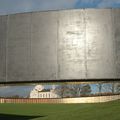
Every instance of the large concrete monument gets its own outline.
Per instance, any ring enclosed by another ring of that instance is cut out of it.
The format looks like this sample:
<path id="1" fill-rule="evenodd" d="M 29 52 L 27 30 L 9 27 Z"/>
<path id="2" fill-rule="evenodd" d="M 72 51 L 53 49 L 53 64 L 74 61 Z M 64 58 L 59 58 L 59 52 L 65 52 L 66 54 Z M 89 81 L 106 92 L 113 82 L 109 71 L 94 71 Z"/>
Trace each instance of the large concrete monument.
<path id="1" fill-rule="evenodd" d="M 58 11 L 38 12 L 17 14 L 2 16 L 0 16 L 0 82 L 26 81 L 59 80 L 64 80 L 79 79 L 77 80 L 86 79 L 119 79 L 120 77 L 120 9 L 79 9 L 77 10 L 66 10 Z"/>

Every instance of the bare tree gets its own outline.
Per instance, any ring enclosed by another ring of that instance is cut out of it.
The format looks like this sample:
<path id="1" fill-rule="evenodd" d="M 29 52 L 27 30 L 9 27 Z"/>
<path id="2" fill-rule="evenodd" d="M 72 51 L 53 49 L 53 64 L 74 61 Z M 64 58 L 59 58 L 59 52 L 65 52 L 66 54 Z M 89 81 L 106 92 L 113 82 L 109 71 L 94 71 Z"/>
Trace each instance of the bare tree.
<path id="1" fill-rule="evenodd" d="M 54 90 L 56 94 L 60 95 L 59 96 L 63 98 L 66 90 L 68 89 L 68 87 L 67 83 L 64 83 L 55 88 L 55 90 Z"/>
<path id="2" fill-rule="evenodd" d="M 120 84 L 119 82 L 116 86 L 116 93 L 120 93 Z"/>
<path id="3" fill-rule="evenodd" d="M 113 81 L 112 83 L 108 83 L 104 84 L 104 86 L 103 87 L 105 92 L 109 92 L 113 94 L 115 93 L 115 83 Z"/>
<path id="4" fill-rule="evenodd" d="M 114 83 L 110 83 L 112 84 L 111 91 L 114 95 L 115 91 L 115 83 L 113 82 Z"/>
<path id="5" fill-rule="evenodd" d="M 74 84 L 73 83 L 72 88 L 74 91 L 74 95 L 75 97 L 80 96 L 80 93 L 82 86 L 81 84 Z"/>
<path id="6" fill-rule="evenodd" d="M 102 93 L 103 82 L 102 84 L 101 82 L 97 84 L 98 89 L 99 93 Z"/>
<path id="7" fill-rule="evenodd" d="M 89 95 L 90 94 L 92 90 L 91 91 L 91 86 L 88 84 L 84 85 L 81 89 L 80 94 L 83 95 Z"/>

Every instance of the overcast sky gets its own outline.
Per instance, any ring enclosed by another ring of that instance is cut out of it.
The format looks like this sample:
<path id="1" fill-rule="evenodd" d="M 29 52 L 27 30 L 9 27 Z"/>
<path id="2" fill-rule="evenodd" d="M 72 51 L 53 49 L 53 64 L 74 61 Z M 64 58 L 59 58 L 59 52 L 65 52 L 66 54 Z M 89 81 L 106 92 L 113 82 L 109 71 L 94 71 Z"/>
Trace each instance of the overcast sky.
<path id="1" fill-rule="evenodd" d="M 80 8 L 119 8 L 120 6 L 120 0 L 0 0 L 0 15 L 7 14 L 19 13 L 24 12 L 38 11 L 49 10 L 68 9 L 70 9 L 75 8 L 73 9 Z"/>

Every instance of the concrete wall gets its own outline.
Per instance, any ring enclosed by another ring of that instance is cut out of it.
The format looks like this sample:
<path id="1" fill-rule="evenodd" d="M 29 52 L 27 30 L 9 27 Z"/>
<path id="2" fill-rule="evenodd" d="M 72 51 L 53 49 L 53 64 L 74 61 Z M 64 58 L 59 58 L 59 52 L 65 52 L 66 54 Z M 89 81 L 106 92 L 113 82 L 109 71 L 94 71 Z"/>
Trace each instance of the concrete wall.
<path id="1" fill-rule="evenodd" d="M 57 11 L 39 12 L 16 14 L 14 15 L 0 16 L 0 82 L 22 81 L 47 80 L 77 79 L 96 79 L 115 78 L 120 79 L 120 17 L 120 9 L 79 9 L 77 10 L 67 10 Z"/>
<path id="2" fill-rule="evenodd" d="M 49 99 L 51 98 L 45 99 L 43 98 L 39 99 L 41 98 L 37 99 L 32 98 L 28 99 L 2 99 L 1 97 L 0 102 L 1 103 L 98 103 L 112 101 L 116 100 L 120 100 L 120 95 L 114 95 L 112 96 L 104 96 L 92 97 L 88 97 L 74 98 L 66 98 L 58 99 L 60 98 L 54 99 Z"/>

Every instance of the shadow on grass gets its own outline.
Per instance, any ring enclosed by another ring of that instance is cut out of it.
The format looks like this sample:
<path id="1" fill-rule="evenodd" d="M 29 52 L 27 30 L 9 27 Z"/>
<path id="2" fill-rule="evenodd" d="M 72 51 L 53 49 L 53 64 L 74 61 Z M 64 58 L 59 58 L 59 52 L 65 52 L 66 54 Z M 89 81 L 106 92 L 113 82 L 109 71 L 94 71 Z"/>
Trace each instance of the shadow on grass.
<path id="1" fill-rule="evenodd" d="M 31 116 L 19 115 L 5 114 L 0 114 L 0 120 L 29 120 L 37 118 L 46 117 L 44 116 Z"/>

